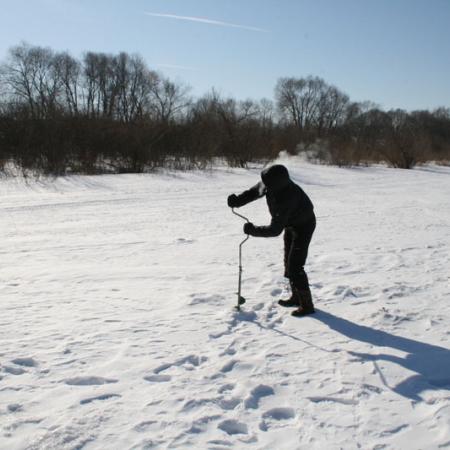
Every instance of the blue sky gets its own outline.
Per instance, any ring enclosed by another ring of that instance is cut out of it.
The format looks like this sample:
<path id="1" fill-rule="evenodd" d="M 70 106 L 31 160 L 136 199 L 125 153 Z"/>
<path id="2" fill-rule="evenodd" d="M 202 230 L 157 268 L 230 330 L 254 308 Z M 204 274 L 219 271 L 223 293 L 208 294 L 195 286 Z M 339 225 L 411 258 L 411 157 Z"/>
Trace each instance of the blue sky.
<path id="1" fill-rule="evenodd" d="M 108 0 L 0 0 L 0 60 L 6 59 L 7 49 L 23 40 L 35 45 L 48 46 L 56 50 L 67 50 L 78 58 L 87 50 L 115 53 L 125 51 L 142 55 L 150 67 L 160 71 L 172 79 L 190 85 L 194 95 L 200 95 L 215 87 L 221 94 L 238 98 L 273 98 L 274 85 L 279 77 L 316 75 L 337 86 L 356 101 L 371 100 L 386 108 L 400 107 L 410 110 L 450 105 L 450 0 Z"/>

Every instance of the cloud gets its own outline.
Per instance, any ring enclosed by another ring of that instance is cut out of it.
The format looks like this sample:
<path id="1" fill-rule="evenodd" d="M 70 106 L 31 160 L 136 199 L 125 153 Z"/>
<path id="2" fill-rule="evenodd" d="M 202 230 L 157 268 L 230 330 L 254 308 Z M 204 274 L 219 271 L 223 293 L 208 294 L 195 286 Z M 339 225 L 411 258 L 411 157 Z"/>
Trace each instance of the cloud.
<path id="1" fill-rule="evenodd" d="M 149 16 L 156 17 L 172 19 L 188 21 L 207 24 L 226 27 L 243 29 L 251 31 L 260 32 L 266 33 L 268 30 L 256 27 L 242 25 L 215 20 L 210 19 L 206 18 L 189 16 L 184 16 L 169 14 L 165 14 L 148 12 L 144 12 L 144 14 Z"/>

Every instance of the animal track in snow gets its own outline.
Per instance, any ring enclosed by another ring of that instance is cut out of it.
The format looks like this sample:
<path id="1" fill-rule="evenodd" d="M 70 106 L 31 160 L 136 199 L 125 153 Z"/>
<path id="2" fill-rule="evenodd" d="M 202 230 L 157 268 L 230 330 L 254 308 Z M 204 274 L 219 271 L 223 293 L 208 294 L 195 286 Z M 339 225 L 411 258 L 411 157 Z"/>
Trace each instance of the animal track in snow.
<path id="1" fill-rule="evenodd" d="M 119 380 L 93 376 L 81 376 L 79 377 L 70 378 L 64 380 L 65 384 L 70 385 L 80 386 L 101 385 L 113 383 L 117 383 Z"/>

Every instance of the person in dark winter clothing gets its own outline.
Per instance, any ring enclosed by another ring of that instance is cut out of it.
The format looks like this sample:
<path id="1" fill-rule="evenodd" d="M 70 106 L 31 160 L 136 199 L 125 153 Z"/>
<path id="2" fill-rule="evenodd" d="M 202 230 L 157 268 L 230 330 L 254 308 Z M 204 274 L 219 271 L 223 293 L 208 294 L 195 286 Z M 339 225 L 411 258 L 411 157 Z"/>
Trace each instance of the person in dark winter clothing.
<path id="1" fill-rule="evenodd" d="M 274 165 L 265 169 L 261 173 L 261 181 L 251 188 L 238 195 L 232 194 L 227 198 L 228 207 L 237 208 L 265 196 L 272 219 L 269 226 L 256 226 L 251 223 L 244 224 L 244 233 L 257 237 L 274 237 L 280 235 L 284 230 L 284 255 L 285 277 L 289 279 L 292 292 L 291 299 L 278 301 L 281 306 L 298 308 L 291 314 L 295 316 L 302 316 L 315 313 L 307 275 L 304 269 L 310 242 L 316 226 L 316 219 L 312 202 L 304 191 L 291 180 L 287 168 L 282 165 Z"/>

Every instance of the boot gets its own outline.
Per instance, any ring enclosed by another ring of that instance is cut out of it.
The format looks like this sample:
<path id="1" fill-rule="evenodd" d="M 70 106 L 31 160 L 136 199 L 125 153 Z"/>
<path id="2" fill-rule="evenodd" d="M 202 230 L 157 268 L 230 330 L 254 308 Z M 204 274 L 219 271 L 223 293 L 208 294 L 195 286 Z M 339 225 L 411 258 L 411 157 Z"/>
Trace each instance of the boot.
<path id="1" fill-rule="evenodd" d="M 313 314 L 315 311 L 310 290 L 296 290 L 300 299 L 300 307 L 296 310 L 291 313 L 293 317 L 302 317 L 306 315 Z"/>
<path id="2" fill-rule="evenodd" d="M 279 300 L 278 303 L 280 306 L 287 307 L 299 307 L 300 305 L 300 300 L 298 295 L 298 291 L 295 288 L 292 283 L 290 283 L 291 287 L 291 293 L 292 291 L 291 297 L 287 300 Z"/>

